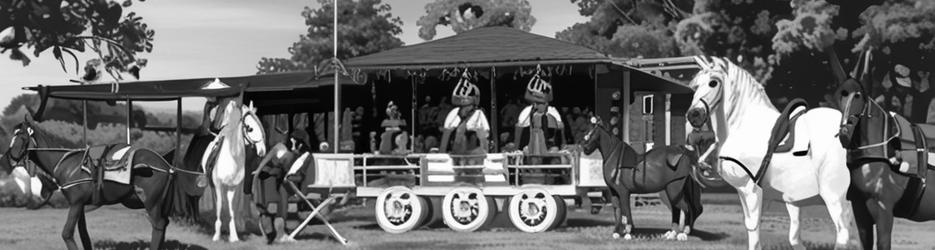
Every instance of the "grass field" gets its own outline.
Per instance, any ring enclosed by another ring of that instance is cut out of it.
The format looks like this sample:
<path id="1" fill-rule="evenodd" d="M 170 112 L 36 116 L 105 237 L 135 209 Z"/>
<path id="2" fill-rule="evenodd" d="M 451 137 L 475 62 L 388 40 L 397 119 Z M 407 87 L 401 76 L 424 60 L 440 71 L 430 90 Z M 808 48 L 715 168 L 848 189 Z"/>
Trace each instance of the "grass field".
<path id="1" fill-rule="evenodd" d="M 492 227 L 473 233 L 456 233 L 443 226 L 427 227 L 400 235 L 384 233 L 373 220 L 372 204 L 333 214 L 332 221 L 341 233 L 352 242 L 352 248 L 361 249 L 735 249 L 746 248 L 746 234 L 742 224 L 742 213 L 735 194 L 704 194 L 705 211 L 698 221 L 695 229 L 688 242 L 665 241 L 659 238 L 668 227 L 669 211 L 663 206 L 646 206 L 635 208 L 634 214 L 637 239 L 629 241 L 610 238 L 612 226 L 611 209 L 604 209 L 600 214 L 590 215 L 585 208 L 570 212 L 566 224 L 557 230 L 538 234 L 523 233 L 513 228 L 504 214 L 500 214 Z M 0 249 L 60 249 L 64 247 L 60 234 L 67 210 L 59 209 L 28 210 L 20 208 L 0 208 L 0 220 L 5 225 L 0 228 Z M 296 243 L 270 246 L 258 235 L 242 235 L 243 243 L 211 242 L 212 227 L 172 223 L 167 231 L 168 249 L 338 249 L 343 248 L 331 239 L 326 228 L 320 225 L 313 225 L 300 234 Z M 148 249 L 150 227 L 143 210 L 131 210 L 116 206 L 101 208 L 88 214 L 89 231 L 96 249 Z M 809 249 L 829 249 L 833 244 L 833 226 L 822 205 L 803 208 L 801 237 Z M 917 223 L 899 219 L 894 232 L 894 249 L 935 249 L 935 222 Z M 764 249 L 788 249 L 787 237 L 788 221 L 783 204 L 768 201 L 762 221 L 761 232 Z M 851 247 L 858 249 L 856 236 L 853 232 Z M 298 223 L 292 222 L 290 227 Z"/>

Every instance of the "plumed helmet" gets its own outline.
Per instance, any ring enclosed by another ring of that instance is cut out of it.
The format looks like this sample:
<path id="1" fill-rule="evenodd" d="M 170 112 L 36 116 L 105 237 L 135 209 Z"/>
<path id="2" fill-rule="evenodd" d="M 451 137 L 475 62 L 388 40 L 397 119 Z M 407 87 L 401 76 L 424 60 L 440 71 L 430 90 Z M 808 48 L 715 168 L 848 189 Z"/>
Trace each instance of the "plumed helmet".
<path id="1" fill-rule="evenodd" d="M 544 103 L 551 102 L 553 97 L 552 94 L 552 88 L 551 84 L 547 81 L 543 80 L 538 73 L 532 77 L 527 85 L 525 96 L 525 99 L 530 102 L 537 103 Z"/>
<path id="2" fill-rule="evenodd" d="M 475 105 L 479 104 L 480 100 L 480 91 L 478 87 L 470 81 L 471 75 L 465 70 L 454 89 L 452 93 L 452 103 L 457 106 L 464 106 Z"/>

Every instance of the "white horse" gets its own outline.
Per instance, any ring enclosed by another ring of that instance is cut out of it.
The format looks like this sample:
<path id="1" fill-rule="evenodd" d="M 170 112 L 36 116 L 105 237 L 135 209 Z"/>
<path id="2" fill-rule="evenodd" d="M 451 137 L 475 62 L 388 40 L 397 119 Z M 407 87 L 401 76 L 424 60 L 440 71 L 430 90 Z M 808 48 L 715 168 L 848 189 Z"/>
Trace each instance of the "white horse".
<path id="1" fill-rule="evenodd" d="M 817 108 L 806 111 L 800 117 L 795 125 L 796 140 L 795 144 L 806 143 L 807 154 L 793 153 L 776 153 L 760 181 L 761 187 L 754 178 L 763 160 L 774 124 L 780 114 L 767 97 L 763 87 L 747 72 L 738 66 L 722 58 L 695 57 L 702 69 L 690 83 L 695 92 L 687 115 L 689 119 L 700 117 L 714 123 L 719 149 L 719 174 L 728 183 L 737 189 L 744 212 L 744 223 L 748 233 L 748 248 L 759 249 L 759 227 L 763 198 L 763 187 L 769 187 L 780 192 L 790 217 L 789 243 L 796 249 L 803 249 L 799 237 L 799 207 L 816 196 L 823 200 L 836 227 L 836 248 L 843 247 L 848 243 L 849 210 L 845 210 L 845 196 L 851 179 L 846 164 L 846 152 L 836 138 L 842 114 L 838 111 L 830 108 Z M 694 127 L 705 123 L 693 123 Z"/>
<path id="2" fill-rule="evenodd" d="M 229 101 L 224 108 L 220 133 L 206 148 L 210 151 L 205 153 L 202 159 L 202 167 L 206 169 L 211 154 L 210 150 L 220 142 L 220 148 L 214 163 L 215 167 L 211 170 L 213 186 L 215 190 L 216 212 L 215 233 L 212 239 L 216 241 L 220 240 L 222 223 L 221 218 L 221 213 L 223 206 L 223 201 L 226 197 L 230 217 L 229 226 L 230 242 L 239 242 L 235 221 L 236 213 L 234 212 L 235 206 L 233 202 L 236 192 L 239 191 L 245 175 L 245 162 L 246 156 L 245 145 L 253 145 L 256 150 L 256 154 L 261 157 L 266 153 L 265 133 L 252 102 L 247 107 L 235 101 Z"/>

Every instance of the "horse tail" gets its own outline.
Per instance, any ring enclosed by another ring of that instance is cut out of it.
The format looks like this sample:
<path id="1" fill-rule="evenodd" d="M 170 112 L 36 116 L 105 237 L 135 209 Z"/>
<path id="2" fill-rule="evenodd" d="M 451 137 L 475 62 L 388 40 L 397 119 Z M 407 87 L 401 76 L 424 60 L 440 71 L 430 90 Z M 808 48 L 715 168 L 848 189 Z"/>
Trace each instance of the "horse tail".
<path id="1" fill-rule="evenodd" d="M 766 169 L 770 163 L 775 150 L 778 145 L 789 132 L 791 128 L 789 127 L 790 123 L 790 115 L 797 107 L 807 107 L 807 102 L 803 99 L 797 98 L 793 100 L 785 107 L 773 126 L 772 132 L 769 139 L 766 153 L 757 172 L 754 176 L 751 176 L 754 182 L 758 183 L 766 173 Z"/>

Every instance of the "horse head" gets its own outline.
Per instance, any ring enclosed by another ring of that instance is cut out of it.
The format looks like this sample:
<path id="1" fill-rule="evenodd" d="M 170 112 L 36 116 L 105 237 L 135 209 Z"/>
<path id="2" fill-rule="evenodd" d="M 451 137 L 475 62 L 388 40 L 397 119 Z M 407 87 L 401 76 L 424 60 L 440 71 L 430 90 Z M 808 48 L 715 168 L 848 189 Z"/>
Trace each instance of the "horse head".
<path id="1" fill-rule="evenodd" d="M 0 163 L 0 171 L 9 174 L 12 170 L 14 166 L 22 164 L 26 159 L 29 148 L 34 147 L 37 141 L 33 138 L 36 130 L 33 127 L 32 115 L 26 115 L 24 121 L 13 128 L 11 140 L 7 151 L 2 157 L 2 163 Z"/>
<path id="2" fill-rule="evenodd" d="M 701 67 L 701 71 L 699 71 L 690 83 L 690 87 L 694 90 L 694 94 L 690 108 L 686 114 L 687 119 L 693 127 L 700 128 L 709 121 L 709 118 L 713 110 L 721 105 L 724 98 L 725 88 L 725 83 L 728 73 L 728 62 L 721 58 L 715 58 L 700 56 L 696 56 L 695 60 Z"/>
<path id="3" fill-rule="evenodd" d="M 600 118 L 596 116 L 592 116 L 589 121 L 591 125 L 591 129 L 585 134 L 582 142 L 580 146 L 581 146 L 585 154 L 592 154 L 596 150 L 601 147 L 602 139 L 606 140 L 608 138 L 601 138 L 609 135 L 606 130 L 604 126 L 603 122 Z"/>
<path id="4" fill-rule="evenodd" d="M 264 128 L 258 115 L 257 114 L 257 110 L 254 106 L 252 100 L 248 105 L 244 105 L 241 107 L 242 121 L 242 132 L 247 143 L 253 145 L 256 150 L 257 155 L 261 157 L 265 155 L 267 151 L 266 146 L 266 136 Z"/>
<path id="5" fill-rule="evenodd" d="M 842 117 L 838 137 L 843 146 L 847 148 L 852 145 L 857 125 L 864 119 L 870 117 L 869 114 L 871 110 L 872 101 L 864 91 L 858 81 L 854 79 L 848 79 L 838 87 L 835 93 L 839 102 L 839 107 L 842 112 Z"/>

